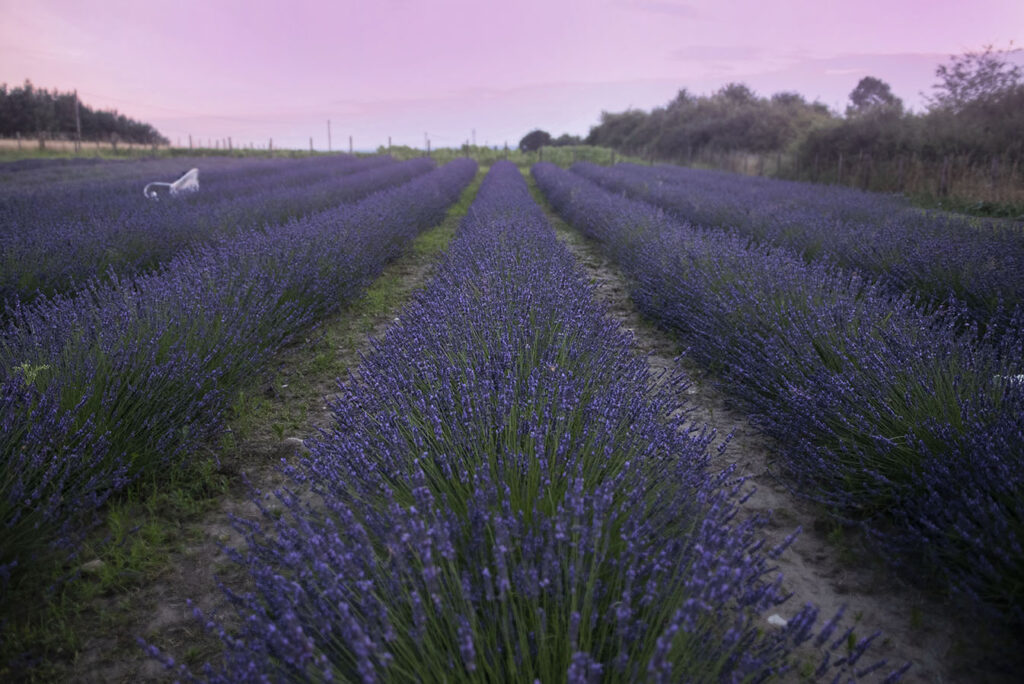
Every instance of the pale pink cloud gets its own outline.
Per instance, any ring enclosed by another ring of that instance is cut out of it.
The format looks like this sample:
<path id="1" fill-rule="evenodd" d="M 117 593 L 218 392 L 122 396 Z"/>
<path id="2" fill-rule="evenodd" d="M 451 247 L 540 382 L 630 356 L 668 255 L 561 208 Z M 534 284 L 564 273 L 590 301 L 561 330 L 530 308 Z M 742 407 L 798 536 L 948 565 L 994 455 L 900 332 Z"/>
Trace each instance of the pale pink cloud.
<path id="1" fill-rule="evenodd" d="M 396 142 L 422 145 L 425 131 L 439 144 L 460 144 L 476 129 L 478 142 L 513 143 L 533 126 L 584 134 L 603 110 L 664 105 L 682 86 L 699 93 L 715 90 L 727 81 L 744 81 L 763 94 L 792 89 L 840 108 L 861 74 L 882 77 L 911 105 L 919 102 L 918 92 L 930 88 L 935 67 L 947 56 L 991 42 L 1005 45 L 1024 24 L 1024 4 L 1018 0 L 980 0 L 971 4 L 946 0 L 865 0 L 856 4 L 831 0 L 717 1 L 635 0 L 389 0 L 333 2 L 249 0 L 168 0 L 164 2 L 43 0 L 0 0 L 0 82 L 15 84 L 28 77 L 41 87 L 76 88 L 91 105 L 115 108 L 153 123 L 173 140 L 189 135 L 263 141 L 273 136 L 276 145 L 306 146 L 311 135 L 323 147 L 328 117 L 346 145 L 349 132 L 367 148 L 393 137 Z"/>

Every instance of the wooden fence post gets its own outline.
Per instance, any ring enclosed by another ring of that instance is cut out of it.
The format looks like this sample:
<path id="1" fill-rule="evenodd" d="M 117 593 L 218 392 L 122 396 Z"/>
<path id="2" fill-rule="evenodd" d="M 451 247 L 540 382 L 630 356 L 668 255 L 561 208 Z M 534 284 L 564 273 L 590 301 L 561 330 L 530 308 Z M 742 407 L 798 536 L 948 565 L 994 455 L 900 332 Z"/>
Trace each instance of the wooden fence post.
<path id="1" fill-rule="evenodd" d="M 938 190 L 938 194 L 940 197 L 944 197 L 948 195 L 950 190 L 950 158 L 947 154 L 943 160 L 940 174 Z"/>
<path id="2" fill-rule="evenodd" d="M 867 190 L 870 184 L 871 170 L 871 156 L 862 152 L 861 157 L 861 163 L 862 167 L 861 171 L 862 179 L 862 185 L 863 189 Z"/>

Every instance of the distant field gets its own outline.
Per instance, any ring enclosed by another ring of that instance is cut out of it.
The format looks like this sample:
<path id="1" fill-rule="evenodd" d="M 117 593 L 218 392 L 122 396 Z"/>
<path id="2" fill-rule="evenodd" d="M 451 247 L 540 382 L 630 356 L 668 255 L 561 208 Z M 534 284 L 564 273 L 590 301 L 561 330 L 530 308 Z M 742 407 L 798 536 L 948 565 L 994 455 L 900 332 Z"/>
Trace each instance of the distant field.
<path id="1" fill-rule="evenodd" d="M 163 145 L 155 145 L 119 142 L 116 146 L 109 142 L 82 142 L 80 148 L 76 151 L 74 140 L 46 140 L 42 149 L 37 139 L 0 139 L 0 162 L 28 159 L 49 159 L 83 157 L 96 157 L 122 159 L 146 158 L 156 156 L 212 156 L 296 158 L 341 153 L 337 150 L 331 153 L 324 150 L 292 149 L 273 149 L 236 146 L 229 150 L 224 146 L 201 147 L 197 144 L 194 148 Z"/>
<path id="2" fill-rule="evenodd" d="M 47 140 L 41 149 L 37 139 L 24 138 L 20 140 L 7 138 L 0 138 L 0 150 L 5 152 L 12 151 L 49 151 L 63 154 L 74 153 L 76 148 L 75 142 L 70 140 Z M 82 142 L 81 147 L 82 154 L 94 151 L 111 151 L 115 148 L 108 142 Z M 116 147 L 120 150 L 153 150 L 154 146 L 134 143 L 118 143 Z M 168 146 L 156 146 L 159 149 L 168 149 Z"/>

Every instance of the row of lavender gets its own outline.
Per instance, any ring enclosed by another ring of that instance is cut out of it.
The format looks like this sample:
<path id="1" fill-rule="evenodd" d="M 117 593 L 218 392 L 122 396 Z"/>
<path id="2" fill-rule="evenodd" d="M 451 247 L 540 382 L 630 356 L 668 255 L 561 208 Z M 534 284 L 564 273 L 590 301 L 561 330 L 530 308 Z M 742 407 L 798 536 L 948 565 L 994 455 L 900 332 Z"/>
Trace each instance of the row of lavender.
<path id="1" fill-rule="evenodd" d="M 866 277 L 822 261 L 807 262 L 789 249 L 762 245 L 734 233 L 680 223 L 655 207 L 613 194 L 577 174 L 539 164 L 532 170 L 545 195 L 567 220 L 601 243 L 635 281 L 634 299 L 643 310 L 683 336 L 693 358 L 716 371 L 728 390 L 745 400 L 755 420 L 781 443 L 782 465 L 801 492 L 823 502 L 841 518 L 861 525 L 896 566 L 940 579 L 939 590 L 955 592 L 1012 620 L 1024 619 L 1024 395 L 1024 321 L 1018 319 L 1002 333 L 979 337 L 948 312 L 923 312 L 909 296 L 892 293 Z"/>
<path id="2" fill-rule="evenodd" d="M 148 181 L 169 181 L 178 178 L 187 168 L 200 168 L 202 188 L 213 192 L 179 196 L 178 202 L 214 201 L 243 194 L 256 195 L 282 184 L 289 185 L 309 184 L 395 162 L 391 157 L 383 156 L 360 158 L 341 156 L 282 160 L 214 158 L 207 159 L 179 158 L 110 163 L 82 176 L 58 169 L 26 175 L 0 189 L 0 205 L 5 211 L 49 218 L 63 218 L 66 212 L 77 219 L 97 221 L 115 216 L 133 205 L 125 202 L 127 197 L 144 199 L 141 190 Z"/>
<path id="3" fill-rule="evenodd" d="M 119 179 L 135 182 L 143 176 L 148 181 L 171 177 L 184 168 L 202 166 L 208 170 L 238 169 L 255 161 L 229 157 L 170 157 L 135 160 L 116 160 L 99 158 L 80 157 L 59 159 L 28 159 L 0 164 L 0 200 L 9 196 L 33 191 L 54 184 L 109 182 Z M 261 166 L 268 160 L 259 160 Z"/>
<path id="4" fill-rule="evenodd" d="M 44 297 L 14 310 L 0 330 L 0 587 L 50 548 L 73 552 L 91 514 L 115 491 L 135 478 L 181 462 L 194 448 L 220 430 L 222 412 L 245 377 L 259 371 L 268 356 L 358 291 L 419 231 L 438 222 L 476 172 L 475 161 L 458 160 L 396 188 L 381 191 L 354 205 L 343 205 L 270 230 L 251 229 L 224 241 L 185 250 L 153 272 L 108 282 L 93 280 L 72 296 Z"/>
<path id="5" fill-rule="evenodd" d="M 336 426 L 311 445 L 311 454 L 290 473 L 294 479 L 260 523 L 243 524 L 249 548 L 237 557 L 249 573 L 253 591 L 232 597 L 238 611 L 237 630 L 208 622 L 225 643 L 224 660 L 199 676 L 207 681 L 740 681 L 760 681 L 791 666 L 793 646 L 811 638 L 816 611 L 806 606 L 781 630 L 765 634 L 758 615 L 781 601 L 778 584 L 768 579 L 771 554 L 756 541 L 756 523 L 733 523 L 736 490 L 723 486 L 729 475 L 708 476 L 708 436 L 675 419 L 673 392 L 655 389 L 645 362 L 631 352 L 631 338 L 594 302 L 591 286 L 552 231 L 515 165 L 501 161 L 492 168 L 436 275 L 368 354 L 334 406 Z M 839 663 L 822 662 L 821 673 L 878 671 L 860 660 L 871 638 L 848 645 L 849 632 L 830 644 L 845 651 Z M 819 647 L 832 640 L 833 621 L 816 638 Z"/>
<path id="6" fill-rule="evenodd" d="M 864 271 L 898 290 L 918 292 L 932 302 L 945 303 L 951 295 L 968 308 L 977 322 L 1003 321 L 1019 306 L 1024 306 L 1024 227 L 937 212 L 926 212 L 908 206 L 902 199 L 849 189 L 669 166 L 647 167 L 624 164 L 611 168 L 582 163 L 573 166 L 573 171 L 609 189 L 660 206 L 675 218 L 701 226 L 734 229 L 767 243 L 787 247 L 811 260 L 823 256 L 843 266 Z"/>
<path id="7" fill-rule="evenodd" d="M 388 186 L 398 184 L 430 170 L 433 164 L 425 158 L 401 163 L 385 158 L 360 160 L 324 158 L 315 160 L 288 160 L 277 166 L 245 164 L 240 160 L 229 166 L 201 175 L 201 191 L 156 203 L 142 196 L 143 179 L 119 176 L 109 180 L 69 183 L 12 193 L 0 200 L 0 302 L 30 301 L 40 290 L 46 294 L 67 290 L 111 269 L 122 275 L 138 272 L 172 257 L 178 250 L 258 225 L 271 225 L 346 202 L 352 202 Z"/>

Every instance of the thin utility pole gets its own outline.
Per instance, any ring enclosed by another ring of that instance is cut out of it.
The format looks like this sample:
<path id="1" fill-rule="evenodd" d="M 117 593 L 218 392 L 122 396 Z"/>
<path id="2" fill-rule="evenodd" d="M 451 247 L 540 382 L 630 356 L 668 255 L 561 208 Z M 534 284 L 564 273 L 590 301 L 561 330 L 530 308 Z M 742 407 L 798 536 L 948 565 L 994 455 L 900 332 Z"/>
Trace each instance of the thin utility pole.
<path id="1" fill-rule="evenodd" d="M 349 139 L 349 154 L 352 155 L 353 153 L 353 138 L 350 134 Z"/>
<path id="2" fill-rule="evenodd" d="M 329 119 L 327 121 L 328 150 L 330 152 L 332 151 L 331 130 L 331 123 Z"/>
<path id="3" fill-rule="evenodd" d="M 74 92 L 76 127 L 76 142 L 75 147 L 76 153 L 81 150 L 81 126 L 79 108 L 79 99 L 77 95 L 77 88 Z"/>

